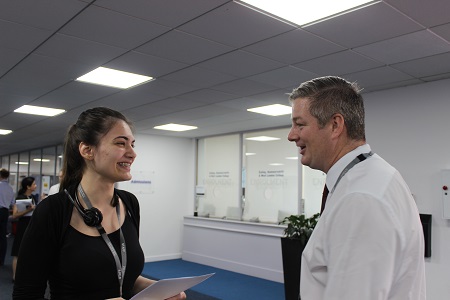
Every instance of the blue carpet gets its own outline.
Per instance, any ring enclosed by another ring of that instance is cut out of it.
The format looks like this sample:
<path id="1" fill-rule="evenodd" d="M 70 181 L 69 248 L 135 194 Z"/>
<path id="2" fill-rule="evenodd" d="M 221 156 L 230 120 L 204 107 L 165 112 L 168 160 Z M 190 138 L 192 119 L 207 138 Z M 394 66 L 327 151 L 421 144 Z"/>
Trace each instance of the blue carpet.
<path id="1" fill-rule="evenodd" d="M 224 300 L 251 300 L 255 299 L 262 300 L 284 300 L 284 285 L 280 283 L 224 270 L 200 264 L 190 262 L 179 259 L 145 263 L 143 275 L 158 279 L 202 275 L 210 273 L 216 273 L 215 275 L 203 282 L 193 287 L 191 290 L 218 298 Z"/>

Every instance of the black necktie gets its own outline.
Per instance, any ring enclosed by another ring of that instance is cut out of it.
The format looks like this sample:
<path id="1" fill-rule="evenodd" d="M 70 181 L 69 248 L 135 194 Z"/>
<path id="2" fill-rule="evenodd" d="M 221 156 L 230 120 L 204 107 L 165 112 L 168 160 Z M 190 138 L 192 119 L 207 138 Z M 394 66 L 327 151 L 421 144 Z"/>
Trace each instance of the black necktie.
<path id="1" fill-rule="evenodd" d="M 325 184 L 322 197 L 322 201 L 320 214 L 322 214 L 324 210 L 326 202 L 326 201 L 329 191 L 326 185 L 327 184 Z"/>

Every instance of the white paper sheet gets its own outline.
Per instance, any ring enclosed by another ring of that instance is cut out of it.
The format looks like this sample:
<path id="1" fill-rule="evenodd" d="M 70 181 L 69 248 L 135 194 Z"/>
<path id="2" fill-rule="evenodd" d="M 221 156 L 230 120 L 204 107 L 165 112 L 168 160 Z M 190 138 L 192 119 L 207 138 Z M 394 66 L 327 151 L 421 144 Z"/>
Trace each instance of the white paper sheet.
<path id="1" fill-rule="evenodd" d="M 156 282 L 131 298 L 130 300 L 163 300 L 174 296 L 202 282 L 210 277 L 216 273 L 212 273 L 199 276 L 163 279 Z"/>
<path id="2" fill-rule="evenodd" d="M 31 205 L 32 205 L 32 199 L 17 199 L 19 200 L 14 200 L 16 201 L 16 205 L 18 212 L 21 212 L 26 210 L 27 209 L 26 206 Z M 31 216 L 33 213 L 33 211 L 31 211 L 24 215 L 25 216 Z"/>

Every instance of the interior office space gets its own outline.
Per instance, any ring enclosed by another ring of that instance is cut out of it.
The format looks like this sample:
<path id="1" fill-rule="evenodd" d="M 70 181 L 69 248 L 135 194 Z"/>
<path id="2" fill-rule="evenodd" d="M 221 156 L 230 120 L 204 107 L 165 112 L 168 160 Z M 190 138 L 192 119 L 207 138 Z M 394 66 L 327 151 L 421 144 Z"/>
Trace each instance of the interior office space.
<path id="1" fill-rule="evenodd" d="M 442 170 L 450 169 L 448 136 L 450 104 L 450 22 L 448 1 L 402 0 L 377 1 L 354 11 L 312 24 L 298 25 L 259 12 L 234 1 L 214 0 L 166 1 L 88 1 L 67 0 L 63 1 L 0 1 L 0 29 L 2 40 L 0 47 L 0 128 L 13 131 L 0 137 L 0 156 L 5 157 L 23 152 L 60 145 L 66 130 L 85 109 L 96 106 L 107 106 L 121 111 L 135 122 L 138 158 L 133 166 L 133 176 L 151 178 L 151 188 L 137 189 L 142 209 L 142 245 L 148 261 L 182 257 L 245 273 L 257 274 L 273 280 L 281 280 L 281 259 L 277 242 L 282 230 L 279 226 L 191 217 L 194 213 L 197 159 L 197 139 L 251 131 L 288 128 L 290 115 L 269 116 L 248 112 L 249 108 L 272 104 L 287 104 L 286 94 L 303 81 L 319 76 L 338 75 L 358 83 L 364 89 L 368 142 L 375 151 L 391 163 L 401 172 L 415 197 L 420 212 L 432 215 L 432 256 L 426 259 L 427 299 L 441 299 L 450 295 L 446 279 L 450 277 L 449 241 L 450 223 L 443 217 Z M 155 79 L 128 90 L 88 84 L 75 79 L 100 66 L 151 76 Z M 53 117 L 20 114 L 13 111 L 23 105 L 43 106 L 64 109 L 66 113 Z M 178 123 L 199 127 L 194 130 L 179 132 L 161 131 L 153 127 L 169 123 Z M 255 247 L 265 250 L 254 256 Z M 135 188 L 124 182 L 122 187 Z M 226 242 L 217 245 L 218 239 Z"/>

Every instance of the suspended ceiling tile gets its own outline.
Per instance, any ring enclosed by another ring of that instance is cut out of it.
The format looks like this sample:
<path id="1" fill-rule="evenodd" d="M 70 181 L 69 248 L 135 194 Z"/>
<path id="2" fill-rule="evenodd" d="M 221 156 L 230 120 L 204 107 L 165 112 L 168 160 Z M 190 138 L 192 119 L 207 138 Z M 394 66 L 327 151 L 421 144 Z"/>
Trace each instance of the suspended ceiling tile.
<path id="1" fill-rule="evenodd" d="M 344 50 L 344 48 L 334 43 L 305 31 L 301 29 L 297 29 L 253 44 L 244 48 L 244 50 L 275 60 L 289 64 L 300 62 L 325 55 Z"/>
<path id="2" fill-rule="evenodd" d="M 0 19 L 8 20 L 14 22 L 42 29 L 55 30 L 59 28 L 86 6 L 86 4 L 77 0 L 40 1 L 7 1 L 0 1 Z"/>
<path id="3" fill-rule="evenodd" d="M 52 90 L 57 88 L 73 80 L 88 71 L 90 68 L 85 65 L 39 55 L 30 55 L 15 68 L 12 70 L 1 79 L 2 83 L 8 85 L 12 92 L 10 93 L 21 94 L 24 89 L 26 95 L 37 97 L 45 94 Z"/>
<path id="4" fill-rule="evenodd" d="M 237 98 L 237 96 L 232 94 L 222 92 L 209 89 L 203 89 L 191 92 L 178 96 L 183 99 L 204 103 L 207 104 L 211 104 L 228 100 L 232 99 Z"/>
<path id="5" fill-rule="evenodd" d="M 408 61 L 392 65 L 392 67 L 410 75 L 419 78 L 427 77 L 446 73 L 450 72 L 450 63 L 442 63 L 450 61 L 450 52 L 437 55 L 423 58 L 411 61 Z"/>
<path id="6" fill-rule="evenodd" d="M 149 76 L 156 78 L 173 72 L 185 68 L 189 66 L 183 63 L 144 54 L 132 51 L 131 51 L 117 58 L 104 65 L 106 67 L 139 74 Z"/>
<path id="7" fill-rule="evenodd" d="M 6 48 L 20 51 L 29 52 L 33 50 L 49 37 L 51 36 L 52 32 L 47 30 L 40 29 L 16 23 L 13 23 L 8 21 L 0 20 L 0 35 L 2 40 L 1 45 Z"/>
<path id="8" fill-rule="evenodd" d="M 350 50 L 340 52 L 328 55 L 307 61 L 293 65 L 299 68 L 315 73 L 321 76 L 336 75 L 340 75 L 357 72 L 373 68 L 379 67 L 383 65 L 383 63 L 377 62 L 371 59 Z"/>
<path id="9" fill-rule="evenodd" d="M 192 101 L 185 101 L 187 100 L 180 97 L 173 97 L 169 98 L 163 99 L 154 103 L 157 107 L 175 108 L 178 110 L 184 110 L 205 106 L 205 104 L 200 102 Z"/>
<path id="10" fill-rule="evenodd" d="M 24 59 L 27 54 L 27 52 L 0 47 L 0 77 L 2 76 L 13 67 L 23 59 Z"/>
<path id="11" fill-rule="evenodd" d="M 309 80 L 317 77 L 317 74 L 313 73 L 290 66 L 285 67 L 263 73 L 253 76 L 249 77 L 248 79 L 278 87 L 279 88 L 292 88 L 298 86 L 301 82 Z"/>
<path id="12" fill-rule="evenodd" d="M 373 86 L 379 86 L 391 83 L 409 80 L 413 78 L 411 76 L 389 67 L 382 67 L 368 70 L 354 73 L 345 75 L 344 77 L 351 82 L 356 81 L 360 88 L 369 88 Z"/>
<path id="13" fill-rule="evenodd" d="M 447 24 L 430 28 L 429 30 L 444 39 L 449 43 L 450 43 L 450 23 Z"/>
<path id="14" fill-rule="evenodd" d="M 35 123 L 43 120 L 48 117 L 44 116 L 40 116 L 27 114 L 15 113 L 13 112 L 1 117 L 0 122 L 0 127 L 7 126 L 7 128 L 14 131 L 15 130 Z"/>
<path id="15" fill-rule="evenodd" d="M 415 59 L 434 55 L 450 51 L 450 44 L 433 34 L 427 30 L 424 30 L 416 32 L 390 39 L 353 49 L 354 51 L 365 55 L 378 61 L 388 64 L 392 64 Z"/>
<path id="16" fill-rule="evenodd" d="M 418 79 L 408 79 L 410 80 L 401 81 L 374 86 L 369 87 L 362 91 L 365 92 L 371 92 L 375 91 L 384 90 L 401 87 L 405 87 L 406 86 L 419 84 L 423 83 L 423 81 Z"/>
<path id="17" fill-rule="evenodd" d="M 136 87 L 151 94 L 160 95 L 170 97 L 177 96 L 189 92 L 199 89 L 189 85 L 172 82 L 162 79 L 157 79 L 140 86 Z"/>
<path id="18" fill-rule="evenodd" d="M 428 77 L 426 77 L 420 78 L 424 81 L 428 81 L 427 82 L 431 81 L 435 81 L 439 80 L 446 79 L 450 78 L 450 72 L 448 73 L 442 74 L 430 76 Z"/>
<path id="19" fill-rule="evenodd" d="M 230 75 L 209 70 L 201 68 L 195 66 L 191 66 L 191 67 L 181 70 L 172 73 L 163 77 L 164 80 L 180 83 L 191 85 L 200 88 L 206 88 L 210 86 L 230 81 L 235 79 L 236 77 Z"/>
<path id="20" fill-rule="evenodd" d="M 292 26 L 243 6 L 234 2 L 230 2 L 222 6 L 183 25 L 177 29 L 227 45 L 237 47 L 242 47 L 296 28 Z"/>
<path id="21" fill-rule="evenodd" d="M 251 96 L 246 99 L 255 99 L 266 104 L 279 104 L 290 105 L 289 101 L 288 97 L 289 98 L 288 94 L 292 92 L 293 88 L 287 88 L 283 89 L 280 89 Z M 302 82 L 298 82 L 298 83 L 295 87 L 295 88 L 299 86 Z"/>
<path id="22" fill-rule="evenodd" d="M 390 4 L 426 27 L 430 27 L 450 22 L 450 1 L 446 0 L 427 0 L 425 1 L 421 0 L 384 0 L 389 4 Z"/>
<path id="23" fill-rule="evenodd" d="M 121 91 L 115 88 L 97 85 L 74 81 L 72 81 L 58 88 L 29 103 L 32 105 L 51 107 L 66 109 L 71 109 L 109 95 L 117 93 Z"/>
<path id="24" fill-rule="evenodd" d="M 245 77 L 256 74 L 275 69 L 279 68 L 284 65 L 276 61 L 272 60 L 259 56 L 243 51 L 237 50 L 211 59 L 197 65 L 203 68 L 216 71 L 221 72 L 235 76 L 241 77 Z"/>
<path id="25" fill-rule="evenodd" d="M 236 80 L 222 84 L 211 87 L 212 90 L 216 90 L 228 93 L 237 95 L 241 97 L 249 96 L 278 89 L 274 86 L 265 84 L 250 80 L 246 79 L 240 79 Z"/>
<path id="26" fill-rule="evenodd" d="M 121 111 L 137 107 L 158 101 L 165 98 L 165 96 L 140 92 L 138 93 L 132 90 L 125 90 L 118 93 L 98 99 L 92 102 L 92 105 L 99 106 L 105 106 Z"/>
<path id="27" fill-rule="evenodd" d="M 129 15 L 156 23 L 171 27 L 175 27 L 201 15 L 229 1 L 230 0 L 191 0 L 187 1 L 171 0 L 154 0 L 150 1 L 146 0 L 129 0 L 125 1 L 121 0 L 95 0 L 95 5 L 110 9 Z"/>
<path id="28" fill-rule="evenodd" d="M 53 36 L 37 49 L 35 53 L 43 55 L 62 59 L 87 64 L 91 64 L 95 66 L 99 66 L 124 53 L 128 50 L 104 44 L 62 34 L 56 34 Z"/>
<path id="29" fill-rule="evenodd" d="M 1 104 L 0 115 L 0 119 L 1 121 L 1 117 L 6 115 L 10 113 L 14 110 L 30 102 L 33 98 L 20 95 L 16 95 L 2 92 L 1 86 L 0 88 L 0 99 L 2 99 Z M 3 127 L 0 126 L 1 128 L 5 128 Z"/>
<path id="30" fill-rule="evenodd" d="M 61 33 L 93 41 L 126 49 L 131 49 L 143 44 L 149 40 L 156 37 L 161 34 L 168 31 L 170 28 L 153 23 L 109 10 L 93 6 L 90 6 L 63 28 L 61 29 Z"/>
<path id="31" fill-rule="evenodd" d="M 391 38 L 413 32 L 423 29 L 423 26 L 421 26 L 406 16 L 382 2 L 345 14 L 336 17 L 316 24 L 305 27 L 304 29 L 310 32 L 343 46 L 351 48 L 360 46 Z"/>
<path id="32" fill-rule="evenodd" d="M 169 114 L 175 112 L 177 108 L 171 108 L 159 106 L 154 103 L 144 105 L 137 107 L 131 108 L 123 110 L 123 112 L 127 118 L 130 118 L 134 122 L 136 126 L 143 126 L 140 122 L 142 120 Z"/>
<path id="33" fill-rule="evenodd" d="M 215 104 L 210 104 L 212 105 L 208 105 L 195 108 L 181 111 L 170 114 L 173 119 L 176 123 L 181 122 L 186 122 L 195 120 L 200 118 L 204 118 L 210 116 L 217 116 L 236 112 L 236 110 Z"/>
<path id="34" fill-rule="evenodd" d="M 176 61 L 193 64 L 200 62 L 233 50 L 233 48 L 213 41 L 176 30 L 173 30 L 137 48 L 136 51 Z"/>

